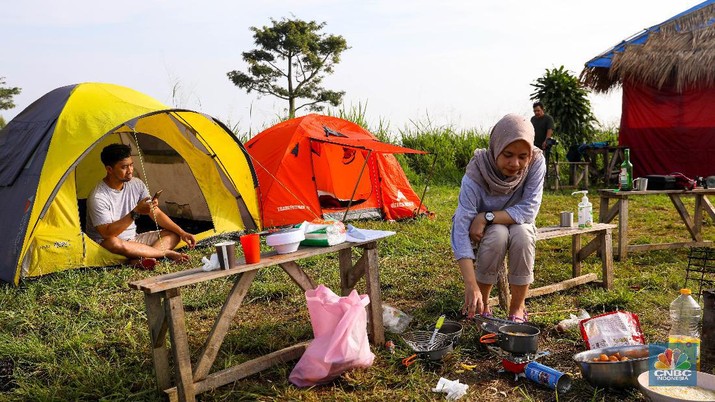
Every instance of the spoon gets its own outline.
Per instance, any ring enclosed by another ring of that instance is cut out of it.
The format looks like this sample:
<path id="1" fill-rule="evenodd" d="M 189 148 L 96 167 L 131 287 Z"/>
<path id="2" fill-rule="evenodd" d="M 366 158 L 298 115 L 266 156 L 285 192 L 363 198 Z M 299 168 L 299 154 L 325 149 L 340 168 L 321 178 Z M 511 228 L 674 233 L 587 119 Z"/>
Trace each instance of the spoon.
<path id="1" fill-rule="evenodd" d="M 434 342 L 434 341 L 439 330 L 443 324 L 446 317 L 444 314 L 439 317 L 435 326 L 435 328 L 430 339 L 429 346 L 431 347 Z"/>

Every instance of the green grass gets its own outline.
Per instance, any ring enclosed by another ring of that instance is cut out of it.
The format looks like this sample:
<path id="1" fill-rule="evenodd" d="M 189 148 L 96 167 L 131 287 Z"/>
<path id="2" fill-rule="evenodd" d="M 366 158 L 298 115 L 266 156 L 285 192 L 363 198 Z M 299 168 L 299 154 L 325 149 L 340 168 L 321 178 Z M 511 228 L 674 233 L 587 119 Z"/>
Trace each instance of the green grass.
<path id="1" fill-rule="evenodd" d="M 7 285 L 0 286 L 0 360 L 14 362 L 13 389 L 0 393 L 0 401 L 162 401 L 162 395 L 156 390 L 142 293 L 129 289 L 127 282 L 183 268 L 162 262 L 153 274 L 124 267 L 68 271 L 22 282 L 18 289 Z M 348 401 L 385 400 L 393 401 L 444 400 L 444 395 L 430 392 L 441 376 L 470 385 L 466 400 L 557 400 L 554 392 L 523 379 L 515 381 L 511 376 L 497 373 L 501 363 L 477 342 L 480 334 L 475 325 L 466 323 L 460 346 L 439 364 L 420 361 L 406 369 L 400 361 L 411 353 L 395 334 L 387 334 L 398 346 L 394 356 L 380 346 L 372 348 L 377 356 L 372 368 L 348 372 L 329 385 L 306 389 L 294 388 L 287 380 L 294 363 L 277 366 L 243 380 L 200 395 L 201 401 L 286 400 L 317 401 L 331 400 Z M 609 292 L 590 284 L 527 301 L 534 322 L 542 329 L 541 348 L 552 353 L 541 362 L 574 375 L 573 390 L 557 397 L 559 401 L 644 400 L 637 390 L 622 392 L 595 390 L 584 382 L 571 356 L 584 348 L 576 330 L 562 334 L 553 330 L 556 323 L 581 307 L 593 315 L 619 308 L 637 313 L 648 341 L 664 341 L 668 330 L 667 307 L 683 283 L 688 249 L 631 254 L 627 260 L 615 263 L 615 288 Z M 371 221 L 358 223 L 358 227 L 393 230 L 399 234 L 381 241 L 379 252 L 383 301 L 414 316 L 411 329 L 427 329 L 441 313 L 457 321 L 464 290 L 449 244 L 450 219 L 457 202 L 458 187 L 439 185 L 431 187 L 424 203 L 437 214 L 435 219 L 421 219 L 395 223 Z M 215 371 L 312 337 L 304 296 L 279 268 L 262 269 L 252 286 L 213 367 Z M 667 197 L 636 197 L 630 201 L 630 238 L 636 242 L 684 241 L 688 234 Z M 192 354 L 195 359 L 232 284 L 229 280 L 217 280 L 183 289 L 182 294 L 187 312 L 187 325 Z M 536 287 L 570 277 L 570 239 L 561 238 L 537 242 Z M 579 198 L 571 196 L 569 191 L 547 192 L 536 224 L 541 226 L 557 224 L 561 210 L 574 210 Z M 336 255 L 305 260 L 302 264 L 315 281 L 337 290 L 339 286 Z M 584 265 L 584 271 L 600 274 L 600 261 L 593 255 Z M 704 238 L 715 239 L 715 228 L 710 220 L 704 222 Z M 478 364 L 474 371 L 459 372 L 461 363 Z M 202 249 L 192 252 L 195 262 L 212 250 Z M 594 215 L 598 214 L 597 196 L 593 193 Z M 357 289 L 364 292 L 362 280 Z"/>

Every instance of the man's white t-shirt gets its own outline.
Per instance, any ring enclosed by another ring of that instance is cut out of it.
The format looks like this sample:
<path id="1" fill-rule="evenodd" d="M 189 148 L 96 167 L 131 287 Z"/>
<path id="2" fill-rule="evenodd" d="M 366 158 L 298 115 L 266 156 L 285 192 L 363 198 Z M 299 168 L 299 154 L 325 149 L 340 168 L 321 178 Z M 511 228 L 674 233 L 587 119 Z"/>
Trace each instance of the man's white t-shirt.
<path id="1" fill-rule="evenodd" d="M 86 232 L 89 237 L 98 243 L 102 242 L 103 238 L 96 229 L 96 226 L 107 224 L 117 221 L 128 214 L 134 209 L 140 200 L 150 197 L 149 192 L 146 186 L 140 179 L 132 178 L 129 182 L 125 182 L 123 188 L 120 190 L 111 189 L 102 179 L 90 193 L 87 199 L 87 223 Z M 136 237 L 136 226 L 133 221 L 118 237 L 124 240 L 130 240 Z"/>

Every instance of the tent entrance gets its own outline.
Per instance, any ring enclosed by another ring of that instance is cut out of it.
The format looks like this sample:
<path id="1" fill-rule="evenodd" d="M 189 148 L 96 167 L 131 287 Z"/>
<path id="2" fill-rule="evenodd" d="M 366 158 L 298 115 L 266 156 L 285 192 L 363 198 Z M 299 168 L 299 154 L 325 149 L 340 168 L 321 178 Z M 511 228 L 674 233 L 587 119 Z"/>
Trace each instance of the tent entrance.
<path id="1" fill-rule="evenodd" d="M 323 142 L 311 141 L 311 158 L 317 194 L 321 208 L 338 209 L 358 207 L 372 199 L 375 199 L 374 194 L 378 189 L 377 175 L 374 161 L 363 168 L 366 162 L 367 152 L 353 148 Z"/>
<path id="2" fill-rule="evenodd" d="M 76 169 L 77 181 L 77 194 L 82 231 L 85 231 L 86 217 L 86 199 L 89 193 L 104 176 L 106 171 L 100 160 L 101 149 L 112 143 L 123 143 L 131 146 L 134 165 L 134 176 L 142 180 L 152 194 L 159 190 L 163 190 L 158 206 L 180 226 L 191 233 L 200 233 L 214 228 L 210 212 L 204 195 L 186 160 L 168 144 L 159 138 L 143 133 L 136 133 L 136 145 L 134 133 L 121 132 L 108 135 L 89 152 L 78 165 Z M 148 216 L 142 216 L 137 222 L 138 233 L 156 229 L 156 225 Z"/>

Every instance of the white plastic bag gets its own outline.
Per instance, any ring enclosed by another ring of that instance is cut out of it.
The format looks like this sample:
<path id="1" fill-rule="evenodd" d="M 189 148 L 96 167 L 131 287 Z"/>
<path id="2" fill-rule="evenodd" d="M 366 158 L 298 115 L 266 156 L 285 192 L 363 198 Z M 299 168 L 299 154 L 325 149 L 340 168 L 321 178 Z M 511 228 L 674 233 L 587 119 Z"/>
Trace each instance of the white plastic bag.
<path id="1" fill-rule="evenodd" d="M 385 304 L 383 304 L 383 309 L 382 314 L 383 320 L 383 324 L 385 328 L 388 332 L 399 334 L 403 333 L 412 320 L 412 316 L 405 313 L 398 309 Z"/>

